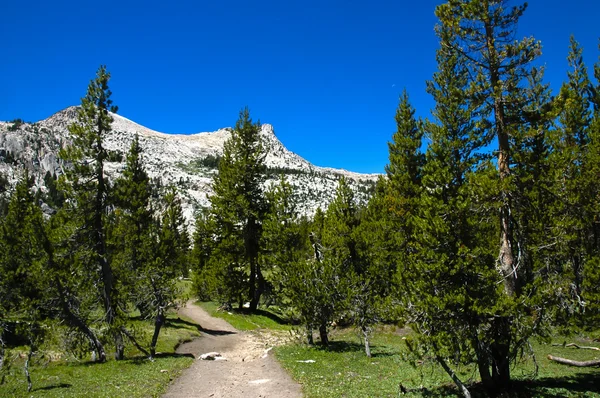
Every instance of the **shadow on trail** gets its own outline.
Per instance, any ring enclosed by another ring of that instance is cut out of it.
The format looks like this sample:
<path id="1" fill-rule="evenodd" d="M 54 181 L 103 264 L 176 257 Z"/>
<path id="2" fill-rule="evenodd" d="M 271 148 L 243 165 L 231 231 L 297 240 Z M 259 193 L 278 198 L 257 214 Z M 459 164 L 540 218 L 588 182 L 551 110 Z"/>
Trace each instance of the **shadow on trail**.
<path id="1" fill-rule="evenodd" d="M 190 327 L 195 328 L 199 332 L 208 334 L 214 336 L 218 336 L 236 334 L 236 332 L 227 331 L 223 330 L 215 330 L 204 328 L 200 325 L 196 323 L 183 320 L 179 318 L 174 319 L 169 319 L 165 326 L 180 329 L 186 329 Z"/>

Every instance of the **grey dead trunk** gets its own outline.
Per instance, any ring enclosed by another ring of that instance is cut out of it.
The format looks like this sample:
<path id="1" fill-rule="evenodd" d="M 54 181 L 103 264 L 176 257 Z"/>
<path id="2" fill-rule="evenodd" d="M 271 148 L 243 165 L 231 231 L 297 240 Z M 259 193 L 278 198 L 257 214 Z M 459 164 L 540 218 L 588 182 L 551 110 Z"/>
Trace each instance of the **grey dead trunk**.
<path id="1" fill-rule="evenodd" d="M 26 376 L 28 387 L 27 391 L 31 393 L 32 387 L 32 383 L 29 369 L 29 365 L 32 357 L 33 356 L 34 348 L 33 344 L 30 344 L 30 349 L 28 353 L 27 358 L 25 362 L 24 368 Z"/>
<path id="2" fill-rule="evenodd" d="M 441 365 L 444 370 L 451 378 L 455 384 L 461 392 L 465 398 L 471 398 L 471 394 L 467 388 L 458 377 L 455 373 L 446 363 L 443 358 L 436 354 L 436 361 Z"/>
<path id="3" fill-rule="evenodd" d="M 365 350 L 366 356 L 370 358 L 372 357 L 370 347 L 369 339 L 370 331 L 369 333 L 369 328 L 363 325 L 361 328 L 362 334 L 363 334 Z"/>

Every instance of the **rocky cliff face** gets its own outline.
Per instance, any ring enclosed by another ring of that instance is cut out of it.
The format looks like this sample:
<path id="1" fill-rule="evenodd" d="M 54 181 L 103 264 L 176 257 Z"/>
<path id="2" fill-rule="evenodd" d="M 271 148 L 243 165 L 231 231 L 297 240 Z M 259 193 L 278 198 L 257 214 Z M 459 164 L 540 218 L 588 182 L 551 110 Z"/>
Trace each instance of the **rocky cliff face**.
<path id="1" fill-rule="evenodd" d="M 106 172 L 109 178 L 114 178 L 123 170 L 125 155 L 137 133 L 144 151 L 144 160 L 149 177 L 161 179 L 164 185 L 175 184 L 182 195 L 185 215 L 189 223 L 193 225 L 194 214 L 198 209 L 210 207 L 209 197 L 213 192 L 211 185 L 213 175 L 217 172 L 214 160 L 222 154 L 224 142 L 230 137 L 231 130 L 226 128 L 211 132 L 188 135 L 175 135 L 156 132 L 119 115 L 113 114 L 112 132 L 105 138 L 105 146 L 111 153 L 111 161 L 107 163 Z M 62 165 L 58 155 L 59 149 L 70 142 L 68 127 L 76 118 L 76 107 L 70 107 L 53 115 L 47 119 L 32 124 L 26 123 L 0 122 L 0 173 L 4 174 L 13 185 L 26 167 L 36 179 L 36 184 L 43 190 L 43 177 L 48 171 L 57 175 L 62 173 Z M 345 176 L 354 190 L 359 201 L 366 201 L 378 176 L 374 174 L 360 174 L 338 169 L 317 167 L 289 150 L 278 140 L 271 125 L 264 124 L 261 131 L 267 150 L 265 162 L 268 169 L 267 185 L 277 183 L 280 173 L 285 174 L 293 187 L 302 213 L 310 215 L 319 207 L 324 209 L 333 198 L 339 177 Z"/>

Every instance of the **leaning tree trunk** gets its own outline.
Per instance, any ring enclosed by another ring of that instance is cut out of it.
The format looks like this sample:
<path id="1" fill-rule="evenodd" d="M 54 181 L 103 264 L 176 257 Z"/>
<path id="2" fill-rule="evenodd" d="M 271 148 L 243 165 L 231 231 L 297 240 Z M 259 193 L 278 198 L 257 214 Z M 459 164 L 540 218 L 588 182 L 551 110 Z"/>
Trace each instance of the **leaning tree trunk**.
<path id="1" fill-rule="evenodd" d="M 154 331 L 151 342 L 150 349 L 150 359 L 153 359 L 156 353 L 156 346 L 160 331 L 165 322 L 165 317 L 163 312 L 160 308 L 155 319 L 155 326 Z"/>
<path id="2" fill-rule="evenodd" d="M 96 335 L 84 321 L 71 310 L 61 282 L 57 279 L 55 279 L 55 283 L 58 290 L 58 294 L 61 306 L 61 310 L 62 316 L 68 325 L 80 331 L 83 335 L 87 337 L 96 352 L 98 362 L 106 362 L 106 353 L 103 345 Z"/>

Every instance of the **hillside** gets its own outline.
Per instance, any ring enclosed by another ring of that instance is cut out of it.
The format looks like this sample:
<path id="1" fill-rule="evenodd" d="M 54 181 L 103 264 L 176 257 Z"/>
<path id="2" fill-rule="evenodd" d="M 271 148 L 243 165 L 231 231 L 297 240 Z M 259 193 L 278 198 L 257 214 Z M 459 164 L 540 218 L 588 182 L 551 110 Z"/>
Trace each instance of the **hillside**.
<path id="1" fill-rule="evenodd" d="M 160 179 L 163 185 L 175 184 L 182 196 L 185 215 L 191 226 L 196 210 L 210 206 L 209 197 L 213 192 L 211 185 L 213 174 L 217 172 L 216 161 L 222 154 L 224 142 L 229 138 L 231 129 L 224 128 L 217 131 L 185 135 L 168 134 L 152 130 L 114 113 L 113 131 L 105 138 L 105 146 L 112 153 L 105 169 L 109 179 L 114 179 L 124 167 L 124 157 L 137 133 L 145 153 L 144 160 L 150 178 Z M 39 122 L 29 123 L 0 122 L 0 173 L 4 174 L 10 183 L 14 183 L 20 176 L 24 167 L 28 168 L 36 180 L 36 184 L 43 190 L 43 177 L 48 172 L 60 175 L 63 167 L 57 152 L 69 142 L 68 126 L 75 120 L 77 107 L 69 107 Z M 361 174 L 339 169 L 317 167 L 289 150 L 279 141 L 271 125 L 263 123 L 261 133 L 267 148 L 266 164 L 267 168 L 267 186 L 277 182 L 280 173 L 287 175 L 297 197 L 301 213 L 311 215 L 318 207 L 325 208 L 333 197 L 339 177 L 346 176 L 361 203 L 365 201 L 377 178 L 378 174 Z"/>

